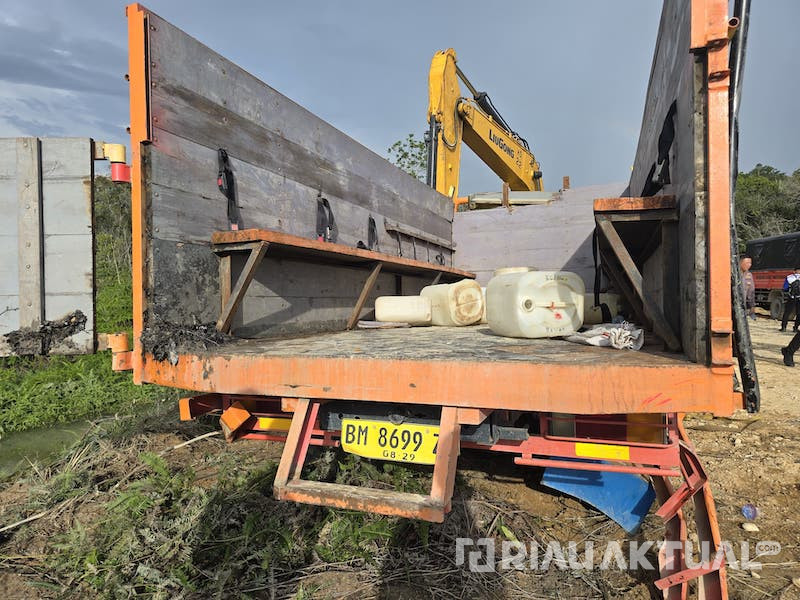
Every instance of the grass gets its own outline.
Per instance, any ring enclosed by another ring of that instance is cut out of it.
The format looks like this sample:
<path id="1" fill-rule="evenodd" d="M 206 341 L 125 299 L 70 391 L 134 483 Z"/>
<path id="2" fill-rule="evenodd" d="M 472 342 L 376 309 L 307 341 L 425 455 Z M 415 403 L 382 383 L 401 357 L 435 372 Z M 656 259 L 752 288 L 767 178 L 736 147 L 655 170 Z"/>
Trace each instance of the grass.
<path id="1" fill-rule="evenodd" d="M 143 403 L 165 398 L 177 398 L 177 390 L 148 385 L 134 386 L 130 372 L 114 372 L 111 368 L 111 357 L 109 351 L 92 355 L 33 357 L 11 357 L 0 360 L 0 434 L 33 429 L 121 411 L 132 411 Z M 131 321 L 130 299 L 131 295 L 130 277 L 102 276 L 98 272 L 97 313 L 97 330 L 103 332 L 130 331 Z"/>
<path id="2" fill-rule="evenodd" d="M 0 359 L 0 434 L 40 428 L 121 411 L 126 412 L 134 411 L 143 404 L 157 399 L 176 398 L 179 392 L 169 388 L 133 385 L 131 373 L 112 372 L 110 352 L 104 352 L 93 355 L 33 357 L 13 357 Z M 95 181 L 96 221 L 96 332 L 132 332 L 132 302 L 129 237 L 129 195 L 125 187 L 116 186 L 99 176 Z"/>
<path id="3" fill-rule="evenodd" d="M 76 597 L 252 597 L 243 591 L 279 590 L 278 597 L 312 597 L 315 586 L 305 578 L 333 567 L 379 573 L 390 550 L 421 545 L 421 532 L 427 537 L 429 525 L 377 515 L 280 502 L 272 499 L 272 485 L 277 464 L 260 458 L 264 443 L 237 444 L 226 451 L 217 437 L 197 442 L 191 455 L 170 451 L 175 435 L 187 439 L 211 429 L 215 424 L 177 422 L 171 402 L 156 402 L 146 413 L 98 424 L 59 461 L 48 468 L 35 468 L 14 483 L 29 490 L 26 503 L 5 510 L 4 522 L 47 510 L 48 516 L 17 533 L 14 548 L 1 547 L 0 555 L 23 555 L 29 543 L 41 553 L 35 564 L 26 563 L 26 575 L 58 595 L 67 592 Z M 388 469 L 353 456 L 324 451 L 313 462 L 308 478 L 322 477 L 351 482 L 374 477 L 374 485 L 413 485 L 420 475 L 398 464 Z"/>
<path id="4" fill-rule="evenodd" d="M 5 359 L 0 370 L 0 434 L 44 427 L 59 423 L 65 423 L 119 411 L 132 411 L 145 402 L 176 395 L 175 391 L 162 389 L 155 386 L 137 386 L 133 384 L 130 373 L 116 373 L 111 370 L 111 358 L 109 352 L 77 357 L 28 357 Z"/>

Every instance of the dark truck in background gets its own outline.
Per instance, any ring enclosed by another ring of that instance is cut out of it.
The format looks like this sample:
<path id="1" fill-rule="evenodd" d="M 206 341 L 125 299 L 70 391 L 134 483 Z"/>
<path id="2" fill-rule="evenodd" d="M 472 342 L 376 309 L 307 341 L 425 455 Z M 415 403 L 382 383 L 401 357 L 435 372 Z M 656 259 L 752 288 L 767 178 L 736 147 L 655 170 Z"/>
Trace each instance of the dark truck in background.
<path id="1" fill-rule="evenodd" d="M 770 309 L 770 314 L 773 319 L 782 319 L 786 297 L 786 293 L 783 289 L 784 279 L 796 266 L 800 265 L 800 232 L 786 234 L 753 240 L 746 243 L 746 254 L 752 258 L 752 272 L 754 276 L 756 291 L 756 304 Z"/>

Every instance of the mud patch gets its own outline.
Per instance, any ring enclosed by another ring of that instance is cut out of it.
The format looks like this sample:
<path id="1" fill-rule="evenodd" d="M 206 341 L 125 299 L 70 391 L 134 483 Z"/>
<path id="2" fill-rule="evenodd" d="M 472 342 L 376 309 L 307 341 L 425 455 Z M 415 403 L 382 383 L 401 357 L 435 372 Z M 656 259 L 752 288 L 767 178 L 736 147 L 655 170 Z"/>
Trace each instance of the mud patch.
<path id="1" fill-rule="evenodd" d="M 180 325 L 172 323 L 161 322 L 145 328 L 141 337 L 142 346 L 145 352 L 152 354 L 155 360 L 160 362 L 165 361 L 173 365 L 177 365 L 180 353 L 190 353 L 202 351 L 219 346 L 236 338 L 218 331 L 214 323 L 191 325 Z"/>
<path id="2" fill-rule="evenodd" d="M 23 328 L 6 334 L 6 340 L 14 355 L 48 355 L 53 347 L 63 342 L 76 333 L 86 330 L 87 317 L 79 309 L 58 320 L 46 321 L 38 328 Z"/>

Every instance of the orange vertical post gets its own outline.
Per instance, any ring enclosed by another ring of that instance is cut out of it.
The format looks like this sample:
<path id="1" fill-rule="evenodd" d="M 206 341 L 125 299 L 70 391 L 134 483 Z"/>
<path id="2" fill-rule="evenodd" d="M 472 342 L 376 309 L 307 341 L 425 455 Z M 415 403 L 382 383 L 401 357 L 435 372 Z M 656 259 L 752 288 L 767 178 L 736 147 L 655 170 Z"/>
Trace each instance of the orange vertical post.
<path id="1" fill-rule="evenodd" d="M 138 384 L 142 383 L 143 363 L 143 355 L 140 339 L 143 327 L 143 316 L 146 308 L 143 288 L 144 276 L 144 254 L 145 250 L 142 177 L 141 143 L 149 141 L 149 90 L 147 56 L 147 25 L 146 10 L 139 4 L 127 5 L 129 59 L 128 72 L 130 102 L 131 170 L 132 257 L 133 335 L 133 381 Z"/>

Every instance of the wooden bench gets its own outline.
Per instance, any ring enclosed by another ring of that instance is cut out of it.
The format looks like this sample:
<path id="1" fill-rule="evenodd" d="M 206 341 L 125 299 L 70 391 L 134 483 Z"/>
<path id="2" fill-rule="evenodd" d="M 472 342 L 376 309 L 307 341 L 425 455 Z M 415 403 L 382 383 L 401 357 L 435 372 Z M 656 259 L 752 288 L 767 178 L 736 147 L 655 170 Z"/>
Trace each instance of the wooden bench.
<path id="1" fill-rule="evenodd" d="M 260 229 L 248 229 L 235 231 L 220 231 L 212 234 L 212 249 L 220 258 L 220 287 L 222 299 L 222 310 L 216 325 L 217 329 L 226 333 L 230 331 L 232 320 L 263 258 L 268 250 L 272 256 L 299 258 L 315 263 L 361 267 L 370 271 L 347 323 L 347 329 L 352 329 L 358 321 L 361 311 L 381 272 L 410 275 L 430 274 L 433 278 L 431 283 L 450 282 L 476 276 L 472 273 L 449 266 L 436 264 L 333 243 L 310 239 L 275 231 Z M 231 256 L 235 253 L 247 253 L 248 259 L 236 282 L 232 283 L 231 268 Z"/>

